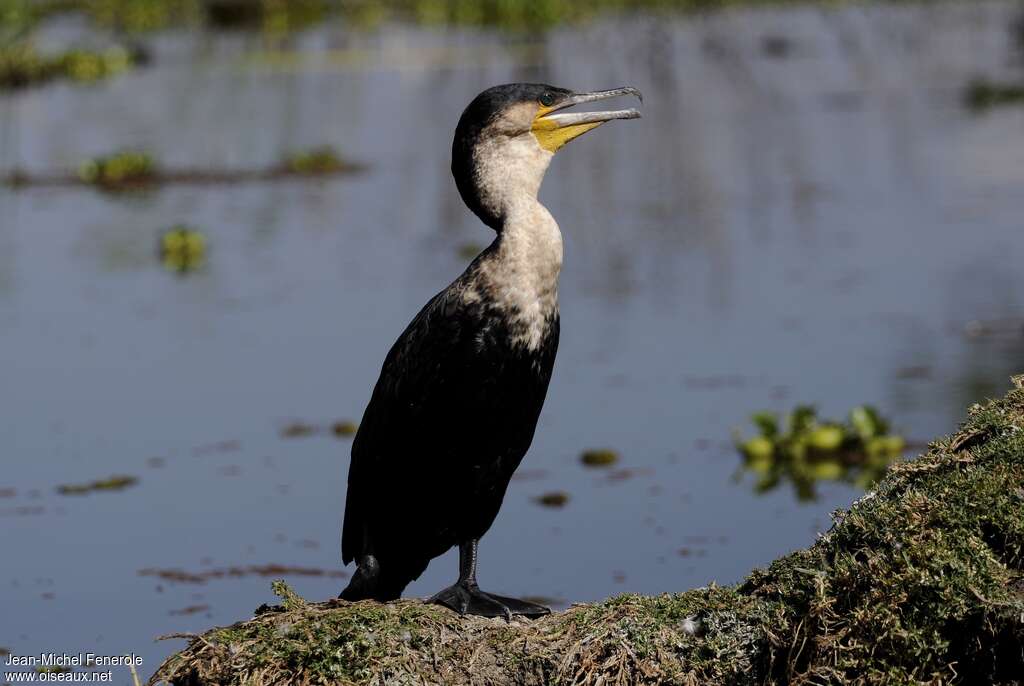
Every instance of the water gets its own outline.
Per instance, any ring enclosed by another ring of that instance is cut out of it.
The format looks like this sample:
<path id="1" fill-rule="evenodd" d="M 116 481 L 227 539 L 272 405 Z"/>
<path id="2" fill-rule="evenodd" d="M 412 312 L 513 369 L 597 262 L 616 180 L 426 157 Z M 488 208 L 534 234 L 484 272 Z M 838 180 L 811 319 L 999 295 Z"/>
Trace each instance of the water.
<path id="1" fill-rule="evenodd" d="M 970 114 L 961 105 L 961 90 L 972 76 L 1019 77 L 1022 64 L 1009 31 L 1019 5 L 967 3 L 958 6 L 733 11 L 697 17 L 623 16 L 523 39 L 485 31 L 424 29 L 393 25 L 363 34 L 332 23 L 277 45 L 250 34 L 161 34 L 151 39 L 155 65 L 92 88 L 57 85 L 0 98 L 0 166 L 45 173 L 127 145 L 149 149 L 168 167 L 252 168 L 272 164 L 288 151 L 328 143 L 371 168 L 360 176 L 218 187 L 175 186 L 125 198 L 82 189 L 0 190 L 0 434 L 4 443 L 1 499 L 0 645 L 20 654 L 55 651 L 141 654 L 146 674 L 181 641 L 153 642 L 157 635 L 231 623 L 270 601 L 269 579 L 253 575 L 189 585 L 138 574 L 148 568 L 193 572 L 278 563 L 337 572 L 349 442 L 326 433 L 283 439 L 287 423 L 359 419 L 387 348 L 424 301 L 462 271 L 466 243 L 486 244 L 491 236 L 461 204 L 448 172 L 450 135 L 465 103 L 489 84 L 536 79 L 580 90 L 633 84 L 645 92 L 644 120 L 608 124 L 559 152 L 541 194 L 565 232 L 561 352 L 536 439 L 482 548 L 481 584 L 500 593 L 548 596 L 564 603 L 738 581 L 752 568 L 811 541 L 858 492 L 843 485 L 823 485 L 814 503 L 798 503 L 787 487 L 758 498 L 741 476 L 730 436 L 755 410 L 815 402 L 826 417 L 874 402 L 913 440 L 949 432 L 969 402 L 1001 392 L 1024 364 L 1024 285 L 1022 109 Z M 176 221 L 202 228 L 212 246 L 205 270 L 180 278 L 163 271 L 153 253 L 159 232 Z M 122 492 L 60 497 L 55 486 L 133 474 L 141 483 Z M 427 596 L 455 579 L 456 557 L 437 559 L 406 594 Z M 344 579 L 284 574 L 307 599 L 334 597 Z M 605 446 L 621 451 L 616 473 L 583 469 L 580 451 Z M 60 42 L 85 30 L 70 19 L 48 29 L 47 39 Z M 571 496 L 562 509 L 541 508 L 532 499 L 552 490 Z"/>

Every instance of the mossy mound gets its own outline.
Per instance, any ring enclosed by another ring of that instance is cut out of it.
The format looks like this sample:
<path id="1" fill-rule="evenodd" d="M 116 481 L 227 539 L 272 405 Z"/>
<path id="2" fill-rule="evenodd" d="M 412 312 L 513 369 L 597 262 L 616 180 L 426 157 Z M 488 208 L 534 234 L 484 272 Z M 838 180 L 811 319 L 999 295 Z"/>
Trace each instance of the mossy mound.
<path id="1" fill-rule="evenodd" d="M 516 684 L 1015 683 L 1024 675 L 1024 377 L 1015 378 L 1017 387 L 1006 398 L 973 407 L 959 432 L 933 443 L 925 456 L 893 468 L 877 489 L 836 515 L 832 529 L 809 548 L 783 558 L 733 588 L 711 587 L 653 597 L 626 595 L 591 605 L 579 605 L 536 621 L 462 618 L 445 609 L 409 600 L 392 603 L 306 603 L 279 587 L 286 607 L 265 608 L 254 619 L 194 637 L 187 648 L 167 659 L 149 683 L 204 684 L 467 683 Z"/>

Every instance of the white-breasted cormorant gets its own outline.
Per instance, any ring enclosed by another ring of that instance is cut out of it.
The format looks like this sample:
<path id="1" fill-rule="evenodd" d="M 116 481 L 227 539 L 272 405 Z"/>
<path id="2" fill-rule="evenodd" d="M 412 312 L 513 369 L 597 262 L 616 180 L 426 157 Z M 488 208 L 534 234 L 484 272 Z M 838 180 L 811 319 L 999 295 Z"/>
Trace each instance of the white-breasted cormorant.
<path id="1" fill-rule="evenodd" d="M 498 235 L 454 282 L 430 300 L 407 327 L 388 354 L 353 443 L 342 537 L 343 562 L 358 561 L 357 571 L 339 597 L 349 600 L 398 598 L 405 587 L 425 570 L 430 560 L 458 544 L 460 551 L 460 579 L 430 599 L 458 612 L 485 616 L 542 615 L 550 611 L 542 605 L 482 592 L 476 583 L 477 543 L 496 517 L 511 477 L 531 443 L 551 375 L 559 337 L 557 287 L 562 258 L 562 238 L 557 224 L 536 196 L 555 150 L 608 120 L 639 118 L 638 110 L 562 113 L 569 106 L 625 95 L 641 96 L 633 87 L 579 94 L 544 84 L 508 84 L 482 91 L 465 109 L 456 128 L 452 151 L 452 172 L 464 203 Z"/>

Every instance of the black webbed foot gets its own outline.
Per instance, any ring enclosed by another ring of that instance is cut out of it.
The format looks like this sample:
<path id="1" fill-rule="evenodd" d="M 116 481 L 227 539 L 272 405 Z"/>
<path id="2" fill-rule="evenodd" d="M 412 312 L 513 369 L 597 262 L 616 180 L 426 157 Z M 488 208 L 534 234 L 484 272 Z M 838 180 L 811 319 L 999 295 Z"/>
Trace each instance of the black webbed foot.
<path id="1" fill-rule="evenodd" d="M 514 615 L 537 617 L 550 613 L 550 609 L 536 604 L 507 597 L 492 595 L 481 591 L 475 583 L 459 582 L 437 593 L 428 602 L 443 605 L 462 615 L 467 614 L 486 617 L 503 617 L 509 622 Z"/>

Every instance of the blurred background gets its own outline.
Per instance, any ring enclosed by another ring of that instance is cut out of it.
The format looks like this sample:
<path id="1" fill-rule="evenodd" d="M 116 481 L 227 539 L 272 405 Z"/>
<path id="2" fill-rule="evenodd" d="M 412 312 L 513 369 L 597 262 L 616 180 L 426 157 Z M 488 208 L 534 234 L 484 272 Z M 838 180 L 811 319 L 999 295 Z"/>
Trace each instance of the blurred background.
<path id="1" fill-rule="evenodd" d="M 631 84 L 645 94 L 642 121 L 608 125 L 566 148 L 551 165 L 541 195 L 565 233 L 561 350 L 536 439 L 482 548 L 481 584 L 499 593 L 543 598 L 557 607 L 625 592 L 658 593 L 738 581 L 752 568 L 810 542 L 889 465 L 953 429 L 969 404 L 1003 392 L 1024 361 L 1024 2 L 831 2 L 412 0 L 375 3 L 338 0 L 0 0 L 0 648 L 20 654 L 54 651 L 140 654 L 146 674 L 182 642 L 154 638 L 244 619 L 271 596 L 270 579 L 284 578 L 307 599 L 333 598 L 346 581 L 338 548 L 350 443 L 387 349 L 422 304 L 456 276 L 493 235 L 462 205 L 449 172 L 451 134 L 464 106 L 483 88 L 510 81 L 541 81 L 580 91 Z M 437 559 L 406 594 L 427 596 L 455 579 L 457 555 Z"/>

